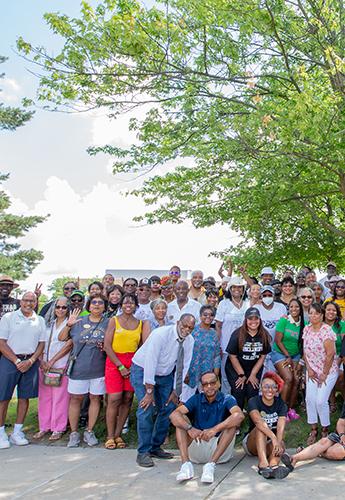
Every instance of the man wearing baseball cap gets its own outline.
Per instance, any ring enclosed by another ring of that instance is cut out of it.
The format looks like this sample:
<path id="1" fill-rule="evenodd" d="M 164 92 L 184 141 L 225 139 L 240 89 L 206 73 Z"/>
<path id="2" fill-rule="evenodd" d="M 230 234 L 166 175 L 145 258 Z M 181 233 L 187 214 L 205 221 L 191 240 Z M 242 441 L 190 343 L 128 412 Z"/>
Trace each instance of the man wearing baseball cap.
<path id="1" fill-rule="evenodd" d="M 321 279 L 319 281 L 322 285 L 328 289 L 329 287 L 329 283 L 332 277 L 337 276 L 337 267 L 335 262 L 331 261 L 329 261 L 326 266 L 326 270 L 327 274 Z"/>
<path id="2" fill-rule="evenodd" d="M 151 279 L 145 277 L 140 280 L 138 285 L 137 294 L 139 305 L 134 315 L 138 320 L 153 320 L 154 318 L 150 305 L 151 290 L 152 284 Z"/>
<path id="3" fill-rule="evenodd" d="M 20 285 L 16 283 L 11 277 L 7 275 L 2 275 L 0 278 L 0 320 L 5 313 L 10 312 L 17 311 L 20 307 L 20 301 L 17 299 L 10 296 L 13 289 L 18 287 Z"/>
<path id="4" fill-rule="evenodd" d="M 256 306 L 260 313 L 261 318 L 264 326 L 271 336 L 273 344 L 275 333 L 275 329 L 276 325 L 281 317 L 287 313 L 285 305 L 274 301 L 275 293 L 275 289 L 270 285 L 265 285 L 261 287 L 261 291 L 262 303 Z"/>
<path id="5" fill-rule="evenodd" d="M 274 271 L 273 271 L 272 267 L 263 267 L 260 274 L 261 282 L 262 285 L 270 285 L 272 281 L 275 277 Z"/>

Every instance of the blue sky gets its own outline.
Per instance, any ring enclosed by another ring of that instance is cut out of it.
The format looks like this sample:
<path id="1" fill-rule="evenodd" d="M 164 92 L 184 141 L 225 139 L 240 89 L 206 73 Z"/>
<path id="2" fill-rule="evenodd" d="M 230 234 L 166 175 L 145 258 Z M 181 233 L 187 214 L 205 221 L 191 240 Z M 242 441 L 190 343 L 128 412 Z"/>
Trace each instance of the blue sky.
<path id="1" fill-rule="evenodd" d="M 109 159 L 104 157 L 90 157 L 85 150 L 89 145 L 109 143 L 128 146 L 134 138 L 127 131 L 128 117 L 123 117 L 115 122 L 109 122 L 103 110 L 92 116 L 54 113 L 37 109 L 34 118 L 25 126 L 14 132 L 5 132 L 0 135 L 0 171 L 10 173 L 10 179 L 4 186 L 13 200 L 12 212 L 30 214 L 50 214 L 48 221 L 40 226 L 23 239 L 23 246 L 41 249 L 46 257 L 23 286 L 31 288 L 36 281 L 48 284 L 59 274 L 71 274 L 83 277 L 103 274 L 105 268 L 168 268 L 173 264 L 178 264 L 185 269 L 201 268 L 208 274 L 216 275 L 219 264 L 217 260 L 207 256 L 210 251 L 224 248 L 234 241 L 234 235 L 226 226 L 196 230 L 189 222 L 178 226 L 169 224 L 139 227 L 132 222 L 133 217 L 145 209 L 140 199 L 122 196 L 121 191 L 137 184 L 119 176 L 115 177 L 111 172 Z M 48 11 L 59 11 L 77 17 L 79 10 L 79 0 L 41 0 L 29 1 L 11 0 L 3 3 L 1 13 L 1 54 L 10 58 L 0 70 L 5 73 L 5 79 L 0 81 L 1 101 L 11 105 L 18 105 L 23 96 L 34 98 L 38 83 L 37 79 L 30 71 L 34 67 L 15 53 L 15 41 L 19 35 L 34 45 L 42 45 L 53 52 L 58 50 L 61 41 L 47 29 L 42 15 Z"/>

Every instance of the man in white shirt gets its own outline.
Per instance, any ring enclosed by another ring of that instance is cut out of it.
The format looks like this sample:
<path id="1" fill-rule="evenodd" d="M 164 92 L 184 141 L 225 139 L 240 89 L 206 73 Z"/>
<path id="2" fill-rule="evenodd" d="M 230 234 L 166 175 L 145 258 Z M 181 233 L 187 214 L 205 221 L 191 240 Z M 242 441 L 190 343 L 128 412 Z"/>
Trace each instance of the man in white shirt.
<path id="1" fill-rule="evenodd" d="M 134 315 L 138 320 L 153 320 L 154 318 L 150 304 L 151 288 L 152 284 L 150 278 L 144 278 L 139 281 L 139 285 L 137 289 L 137 294 L 139 305 Z"/>
<path id="2" fill-rule="evenodd" d="M 151 457 L 167 459 L 172 458 L 172 454 L 164 451 L 161 447 L 168 433 L 170 413 L 175 409 L 182 391 L 182 385 L 188 370 L 192 358 L 194 341 L 190 335 L 195 325 L 195 318 L 190 314 L 183 314 L 176 325 L 163 326 L 154 330 L 145 342 L 134 355 L 131 367 L 131 383 L 134 388 L 138 402 L 137 417 L 138 450 L 137 463 L 143 467 L 152 467 L 154 463 Z"/>
<path id="3" fill-rule="evenodd" d="M 11 443 L 17 445 L 27 445 L 29 442 L 22 431 L 23 424 L 29 407 L 29 399 L 38 397 L 38 359 L 43 352 L 46 336 L 45 320 L 34 312 L 38 300 L 33 292 L 26 292 L 20 302 L 20 309 L 5 314 L 0 323 L 0 351 L 2 355 L 0 361 L 0 448 L 9 448 Z M 9 440 L 5 430 L 5 422 L 8 406 L 16 386 L 17 388 L 18 398 L 16 423 L 12 434 Z"/>
<path id="4" fill-rule="evenodd" d="M 266 285 L 261 287 L 261 291 L 262 303 L 256 305 L 256 306 L 260 313 L 261 318 L 263 325 L 269 333 L 272 339 L 271 345 L 273 344 L 275 336 L 275 327 L 279 320 L 282 316 L 287 314 L 286 310 L 286 306 L 282 303 L 274 302 L 275 290 L 271 285 Z"/>
<path id="5" fill-rule="evenodd" d="M 197 323 L 199 322 L 201 304 L 197 301 L 188 297 L 189 289 L 188 282 L 181 280 L 176 284 L 175 293 L 176 299 L 168 304 L 167 314 L 167 318 L 170 322 L 175 323 L 180 319 L 183 314 L 189 314 L 193 315 Z"/>

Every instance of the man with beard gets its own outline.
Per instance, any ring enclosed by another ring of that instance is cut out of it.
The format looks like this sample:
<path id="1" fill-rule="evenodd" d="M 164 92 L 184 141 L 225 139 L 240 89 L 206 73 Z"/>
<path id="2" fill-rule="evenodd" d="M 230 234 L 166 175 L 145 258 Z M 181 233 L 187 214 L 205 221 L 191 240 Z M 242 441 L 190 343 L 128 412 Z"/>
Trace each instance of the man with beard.
<path id="1" fill-rule="evenodd" d="M 0 320 L 5 313 L 10 312 L 17 311 L 20 307 L 20 301 L 17 299 L 10 296 L 13 289 L 18 287 L 20 285 L 16 283 L 11 277 L 3 274 L 0 278 Z"/>

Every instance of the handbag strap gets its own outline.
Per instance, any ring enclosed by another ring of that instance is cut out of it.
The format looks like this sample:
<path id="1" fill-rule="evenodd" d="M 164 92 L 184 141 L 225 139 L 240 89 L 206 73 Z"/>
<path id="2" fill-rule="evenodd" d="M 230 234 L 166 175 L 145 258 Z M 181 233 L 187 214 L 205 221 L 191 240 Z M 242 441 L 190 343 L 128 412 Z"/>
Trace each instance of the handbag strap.
<path id="1" fill-rule="evenodd" d="M 53 332 L 55 321 L 51 324 L 49 340 L 48 342 L 47 353 L 46 355 L 47 359 L 46 361 L 49 362 L 49 352 L 52 340 Z"/>
<path id="2" fill-rule="evenodd" d="M 79 356 L 83 349 L 88 343 L 90 339 L 90 337 L 86 342 L 81 345 L 78 351 L 77 350 L 74 356 L 75 361 L 76 360 L 78 356 Z M 97 324 L 91 329 L 89 333 L 91 334 L 92 333 L 96 330 L 103 318 L 104 317 L 101 317 Z"/>

